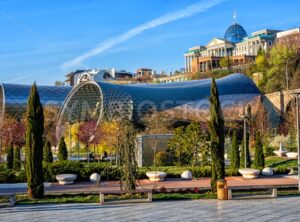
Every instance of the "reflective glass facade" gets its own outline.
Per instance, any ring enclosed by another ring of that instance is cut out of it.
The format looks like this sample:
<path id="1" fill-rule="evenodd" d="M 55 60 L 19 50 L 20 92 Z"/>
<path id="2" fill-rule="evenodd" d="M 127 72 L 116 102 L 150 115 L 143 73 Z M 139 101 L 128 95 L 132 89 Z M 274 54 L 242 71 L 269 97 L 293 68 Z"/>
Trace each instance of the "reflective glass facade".
<path id="1" fill-rule="evenodd" d="M 240 25 L 236 23 L 232 25 L 226 30 L 224 37 L 227 40 L 233 43 L 237 43 L 242 41 L 244 37 L 247 37 L 247 33 L 244 28 Z"/>
<path id="2" fill-rule="evenodd" d="M 206 112 L 209 106 L 208 99 L 210 92 L 211 79 L 172 83 L 150 84 L 118 85 L 102 82 L 86 82 L 74 88 L 67 98 L 60 112 L 60 120 L 59 125 L 65 121 L 73 122 L 91 119 L 96 119 L 99 121 L 102 119 L 110 119 L 114 117 L 128 118 L 134 121 L 140 121 L 143 116 L 150 110 L 163 111 L 178 110 L 181 114 L 185 109 L 196 110 L 201 115 Z M 233 74 L 217 80 L 217 85 L 223 106 L 230 109 L 237 105 L 242 106 L 260 97 L 260 92 L 254 83 L 246 76 L 242 74 Z"/>
<path id="3" fill-rule="evenodd" d="M 6 113 L 13 116 L 19 117 L 26 111 L 27 103 L 28 98 L 31 86 L 27 85 L 9 84 L 0 84 L 0 118 Z M 71 90 L 71 87 L 67 87 L 45 86 L 38 86 L 39 93 L 41 102 L 44 106 L 55 106 L 60 107 L 63 103 L 66 97 Z"/>

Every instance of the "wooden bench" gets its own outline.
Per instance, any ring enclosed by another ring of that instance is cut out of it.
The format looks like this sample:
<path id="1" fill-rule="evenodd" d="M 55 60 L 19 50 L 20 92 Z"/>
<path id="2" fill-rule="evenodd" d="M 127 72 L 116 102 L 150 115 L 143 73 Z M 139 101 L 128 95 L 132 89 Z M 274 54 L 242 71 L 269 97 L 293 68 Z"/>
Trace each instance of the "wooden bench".
<path id="1" fill-rule="evenodd" d="M 16 203 L 16 195 L 12 193 L 0 193 L 0 197 L 7 197 L 9 200 L 9 205 L 7 206 L 11 207 L 14 207 Z"/>
<path id="2" fill-rule="evenodd" d="M 277 187 L 275 186 L 238 186 L 234 187 L 228 187 L 228 200 L 235 199 L 241 199 L 258 198 L 276 198 L 277 196 Z M 271 194 L 269 195 L 250 195 L 237 197 L 233 198 L 232 193 L 232 191 L 252 191 L 254 190 L 270 190 Z"/>
<path id="3" fill-rule="evenodd" d="M 152 190 L 148 190 L 142 189 L 144 190 L 135 190 L 131 192 L 118 190 L 110 191 L 100 191 L 100 204 L 111 204 L 130 203 L 147 203 L 152 202 Z M 147 197 L 143 199 L 133 199 L 121 200 L 105 201 L 105 195 L 116 195 L 129 194 L 147 194 Z"/>

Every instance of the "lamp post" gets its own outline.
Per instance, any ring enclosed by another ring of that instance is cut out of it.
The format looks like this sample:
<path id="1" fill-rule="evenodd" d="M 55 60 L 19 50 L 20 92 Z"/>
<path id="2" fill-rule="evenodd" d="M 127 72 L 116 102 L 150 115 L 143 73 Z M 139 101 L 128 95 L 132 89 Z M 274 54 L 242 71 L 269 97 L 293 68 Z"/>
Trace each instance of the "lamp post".
<path id="1" fill-rule="evenodd" d="M 296 120 L 297 136 L 297 144 L 298 160 L 298 189 L 300 192 L 300 136 L 299 115 L 299 97 L 300 93 L 294 93 L 294 94 L 296 98 Z"/>
<path id="2" fill-rule="evenodd" d="M 72 145 L 71 136 L 71 124 L 72 123 L 68 122 L 69 130 L 69 155 L 70 161 L 72 157 L 71 152 Z"/>
<path id="3" fill-rule="evenodd" d="M 299 181 L 298 185 L 298 189 L 300 192 L 300 136 L 299 121 L 299 97 L 297 94 L 296 99 L 296 107 L 297 105 L 296 109 L 297 109 L 296 113 L 297 117 L 297 143 L 298 159 L 298 177 Z"/>
<path id="4" fill-rule="evenodd" d="M 247 134 L 246 129 L 247 131 L 246 126 L 247 128 L 246 122 L 248 118 L 248 115 L 243 115 L 239 117 L 243 120 L 244 126 L 244 135 L 243 133 L 244 141 L 244 156 L 245 154 L 244 159 L 245 163 L 243 164 L 245 164 L 245 168 L 247 168 Z"/>
<path id="5" fill-rule="evenodd" d="M 0 134 L 0 164 L 2 161 L 2 131 Z"/>

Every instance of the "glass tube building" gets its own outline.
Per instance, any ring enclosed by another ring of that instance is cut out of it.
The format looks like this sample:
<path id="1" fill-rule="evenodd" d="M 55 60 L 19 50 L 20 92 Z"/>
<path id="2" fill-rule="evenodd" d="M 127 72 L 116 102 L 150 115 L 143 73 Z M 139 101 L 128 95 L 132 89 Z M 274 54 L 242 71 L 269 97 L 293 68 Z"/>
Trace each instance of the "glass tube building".
<path id="1" fill-rule="evenodd" d="M 204 79 L 191 81 L 171 83 L 119 85 L 103 82 L 88 81 L 76 86 L 68 95 L 60 111 L 58 124 L 59 128 L 64 122 L 78 122 L 93 119 L 99 122 L 104 119 L 123 118 L 127 118 L 138 123 L 142 119 L 144 115 L 150 111 L 166 112 L 166 114 L 178 119 L 185 119 L 206 120 L 209 116 L 209 105 L 208 98 L 210 94 L 211 79 Z M 258 104 L 260 103 L 261 93 L 251 79 L 242 74 L 236 73 L 220 79 L 216 80 L 222 106 L 224 117 L 227 120 L 240 118 L 247 104 L 251 104 L 253 113 L 257 111 Z"/>
<path id="2" fill-rule="evenodd" d="M 0 119 L 2 119 L 6 113 L 12 116 L 17 117 L 21 117 L 26 110 L 27 106 L 27 102 L 29 95 L 31 86 L 27 85 L 9 84 L 0 84 Z M 38 86 L 38 90 L 40 97 L 41 102 L 43 106 L 55 106 L 59 108 L 63 103 L 66 97 L 71 90 L 71 87 L 53 86 Z"/>

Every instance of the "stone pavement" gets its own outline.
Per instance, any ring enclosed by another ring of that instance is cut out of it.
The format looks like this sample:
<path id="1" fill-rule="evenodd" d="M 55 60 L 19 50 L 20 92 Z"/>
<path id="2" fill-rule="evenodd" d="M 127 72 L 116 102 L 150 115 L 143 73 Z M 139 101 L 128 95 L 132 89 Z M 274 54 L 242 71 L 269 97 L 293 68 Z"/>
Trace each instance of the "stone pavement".
<path id="1" fill-rule="evenodd" d="M 159 189 L 162 187 L 166 188 L 168 191 L 175 190 L 186 189 L 190 188 L 192 189 L 196 187 L 200 190 L 210 190 L 210 178 L 202 178 L 186 181 L 178 179 L 167 179 L 166 181 L 158 182 L 152 182 L 148 180 L 138 180 L 138 189 Z M 275 186 L 284 188 L 289 187 L 298 187 L 298 181 L 297 177 L 293 176 L 283 176 L 261 177 L 254 179 L 245 179 L 239 176 L 240 177 L 227 177 L 226 179 L 229 187 L 240 186 Z M 120 190 L 119 181 L 109 181 L 102 183 L 101 188 L 96 185 L 90 182 L 81 182 L 70 185 L 64 186 L 57 183 L 52 183 L 51 187 L 46 187 L 45 190 L 47 194 L 52 193 L 99 193 L 100 190 Z M 0 189 L 0 193 L 26 193 L 27 190 L 23 188 L 4 188 Z"/>
<path id="2" fill-rule="evenodd" d="M 295 221 L 300 221 L 300 197 L 286 197 L 284 198 L 257 200 L 234 200 L 228 201 L 206 200 L 184 201 L 159 201 L 151 203 L 121 205 L 103 206 L 95 204 L 38 205 L 20 205 L 14 208 L 0 208 L 0 221 L 7 222 L 33 222 L 37 221 L 42 222 L 52 222 L 70 221 L 74 222 L 103 221 L 184 221 L 199 221 L 203 222 L 208 221 L 228 221 L 232 222 L 239 221 L 253 221 L 257 222 L 268 221 L 282 221 L 286 222 Z"/>

